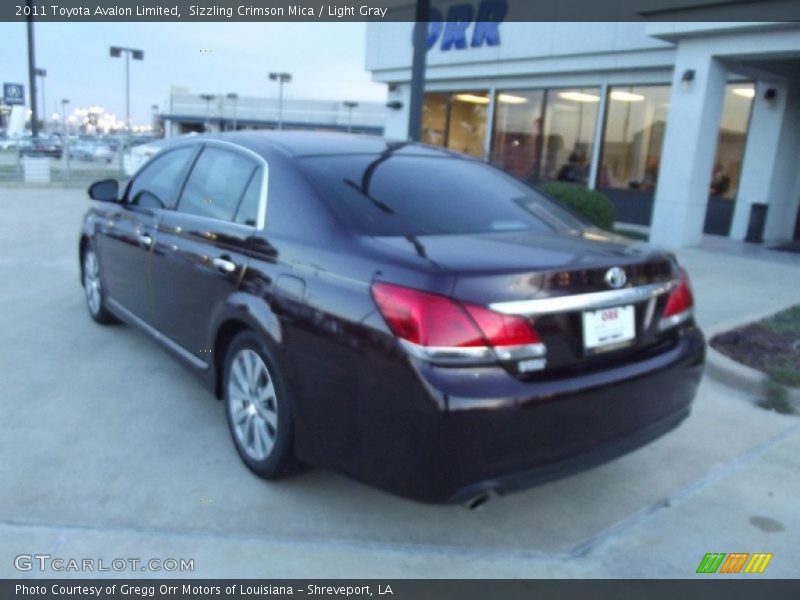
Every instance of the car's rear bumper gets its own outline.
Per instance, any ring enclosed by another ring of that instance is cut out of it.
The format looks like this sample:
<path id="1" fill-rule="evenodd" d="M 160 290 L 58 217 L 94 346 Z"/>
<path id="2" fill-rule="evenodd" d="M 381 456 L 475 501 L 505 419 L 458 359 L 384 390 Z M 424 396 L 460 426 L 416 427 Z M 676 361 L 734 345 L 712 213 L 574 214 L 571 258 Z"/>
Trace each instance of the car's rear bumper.
<path id="1" fill-rule="evenodd" d="M 376 404 L 365 402 L 361 407 L 373 407 L 381 414 L 361 414 L 366 429 L 362 429 L 356 469 L 351 461 L 343 470 L 355 477 L 401 495 L 426 502 L 459 502 L 492 489 L 501 493 L 546 481 L 604 462 L 640 446 L 676 427 L 689 413 L 703 370 L 705 344 L 701 331 L 690 326 L 682 331 L 673 349 L 610 369 L 552 381 L 523 382 L 499 369 L 470 370 L 417 367 L 420 381 L 427 394 L 427 405 L 438 409 L 409 412 L 408 387 L 399 387 L 396 399 L 384 397 Z M 393 411 L 394 405 L 405 405 L 405 410 Z"/>

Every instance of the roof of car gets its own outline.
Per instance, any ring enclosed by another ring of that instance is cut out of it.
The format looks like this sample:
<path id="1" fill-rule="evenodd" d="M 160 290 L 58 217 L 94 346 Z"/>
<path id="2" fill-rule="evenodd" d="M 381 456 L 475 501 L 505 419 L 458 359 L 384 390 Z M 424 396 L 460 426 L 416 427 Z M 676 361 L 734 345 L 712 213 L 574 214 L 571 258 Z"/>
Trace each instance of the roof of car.
<path id="1" fill-rule="evenodd" d="M 279 151 L 289 156 L 298 157 L 358 154 L 380 154 L 388 150 L 401 154 L 455 156 L 455 154 L 444 149 L 421 144 L 383 138 L 375 136 L 327 132 L 297 131 L 242 131 L 198 136 L 192 138 L 197 140 L 212 139 L 231 142 L 261 154 L 268 150 Z"/>

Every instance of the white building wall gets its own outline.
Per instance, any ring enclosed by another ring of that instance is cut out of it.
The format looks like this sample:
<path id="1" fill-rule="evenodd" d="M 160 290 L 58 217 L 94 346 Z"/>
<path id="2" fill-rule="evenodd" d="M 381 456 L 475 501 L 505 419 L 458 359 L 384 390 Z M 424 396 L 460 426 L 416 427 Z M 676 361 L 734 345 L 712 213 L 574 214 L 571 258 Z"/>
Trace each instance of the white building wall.
<path id="1" fill-rule="evenodd" d="M 744 238 L 752 202 L 770 202 L 765 239 L 791 238 L 800 191 L 798 160 L 800 153 L 800 99 L 786 95 L 793 84 L 800 91 L 800 74 L 771 73 L 769 60 L 800 59 L 800 28 L 797 24 L 728 22 L 704 23 L 637 22 L 621 23 L 535 23 L 505 22 L 500 24 L 500 46 L 442 50 L 438 41 L 427 53 L 426 91 L 443 91 L 573 87 L 617 85 L 673 84 L 673 95 L 662 158 L 654 215 L 654 240 L 670 246 L 696 245 L 701 239 L 726 79 L 757 79 L 758 84 L 731 235 L 738 239 Z M 387 101 L 400 101 L 402 108 L 386 114 L 386 136 L 403 139 L 407 133 L 412 27 L 412 23 L 377 23 L 368 25 L 366 63 L 375 81 L 391 83 Z M 782 90 L 785 104 L 763 102 L 765 84 Z M 696 80 L 684 91 L 679 83 L 687 68 L 696 71 Z M 596 174 L 596 154 L 592 166 Z"/>

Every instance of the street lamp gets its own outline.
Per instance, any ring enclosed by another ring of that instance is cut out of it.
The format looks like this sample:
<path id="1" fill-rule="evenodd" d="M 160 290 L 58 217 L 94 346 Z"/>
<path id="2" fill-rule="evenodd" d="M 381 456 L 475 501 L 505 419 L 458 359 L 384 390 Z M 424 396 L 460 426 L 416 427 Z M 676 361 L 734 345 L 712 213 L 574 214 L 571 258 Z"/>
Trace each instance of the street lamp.
<path id="1" fill-rule="evenodd" d="M 285 72 L 272 72 L 268 74 L 270 80 L 279 82 L 279 104 L 278 127 L 279 131 L 283 129 L 283 85 L 292 81 L 292 74 Z"/>
<path id="2" fill-rule="evenodd" d="M 130 127 L 130 77 L 129 64 L 131 56 L 135 60 L 143 60 L 144 54 L 143 50 L 124 47 L 118 47 L 112 46 L 110 49 L 110 57 L 119 58 L 124 52 L 125 56 L 126 92 L 126 115 L 125 126 L 126 132 Z"/>
<path id="3" fill-rule="evenodd" d="M 157 132 L 159 128 L 158 127 L 158 114 L 159 108 L 158 104 L 151 105 L 152 115 L 152 125 L 151 127 L 152 131 Z"/>
<path id="4" fill-rule="evenodd" d="M 209 131 L 210 123 L 210 102 L 215 99 L 215 95 L 211 94 L 201 94 L 200 96 L 206 103 L 206 111 L 205 132 Z"/>
<path id="5" fill-rule="evenodd" d="M 225 96 L 233 102 L 233 130 L 236 131 L 237 129 L 237 102 L 239 97 L 237 93 L 229 93 Z"/>
<path id="6" fill-rule="evenodd" d="M 68 122 L 66 110 L 67 110 L 67 105 L 71 102 L 67 99 L 62 99 L 61 102 L 62 109 L 61 112 L 63 119 L 62 123 L 63 127 L 63 133 L 65 143 L 68 135 L 67 122 Z"/>
<path id="7" fill-rule="evenodd" d="M 352 132 L 352 117 L 353 109 L 359 105 L 359 103 L 354 101 L 343 101 L 343 105 L 348 108 L 348 133 Z"/>
<path id="8" fill-rule="evenodd" d="M 39 77 L 41 81 L 42 97 L 42 115 L 44 122 L 45 134 L 48 130 L 47 120 L 47 116 L 45 96 L 45 78 L 47 74 L 46 69 L 40 68 L 36 68 L 34 71 L 35 76 Z"/>

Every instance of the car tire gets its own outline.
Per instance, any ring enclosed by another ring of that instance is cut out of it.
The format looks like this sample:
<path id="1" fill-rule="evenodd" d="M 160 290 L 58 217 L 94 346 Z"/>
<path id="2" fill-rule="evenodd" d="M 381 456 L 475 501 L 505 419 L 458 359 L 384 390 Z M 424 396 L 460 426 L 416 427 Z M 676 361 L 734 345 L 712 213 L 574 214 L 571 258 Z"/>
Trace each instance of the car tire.
<path id="1" fill-rule="evenodd" d="M 85 248 L 82 259 L 83 263 L 83 285 L 85 293 L 86 302 L 89 313 L 93 320 L 101 324 L 108 324 L 117 323 L 118 321 L 114 315 L 107 310 L 106 303 L 105 287 L 102 280 L 99 259 L 90 241 Z"/>
<path id="2" fill-rule="evenodd" d="M 293 443 L 294 430 L 291 397 L 274 354 L 260 337 L 252 331 L 247 330 L 238 334 L 231 343 L 226 354 L 224 366 L 223 396 L 230 433 L 239 456 L 252 472 L 265 479 L 275 479 L 294 473 L 299 465 L 294 456 Z"/>

